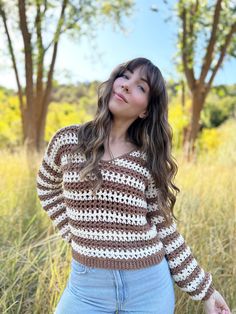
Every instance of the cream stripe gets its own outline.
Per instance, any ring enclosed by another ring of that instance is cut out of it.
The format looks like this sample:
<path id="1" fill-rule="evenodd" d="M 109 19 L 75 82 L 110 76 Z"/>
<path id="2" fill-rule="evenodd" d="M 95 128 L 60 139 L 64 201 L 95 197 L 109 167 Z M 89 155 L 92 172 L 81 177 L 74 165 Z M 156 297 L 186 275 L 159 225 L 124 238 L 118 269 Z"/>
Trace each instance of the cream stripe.
<path id="1" fill-rule="evenodd" d="M 181 265 L 183 262 L 184 261 L 191 255 L 191 251 L 189 247 L 186 247 L 186 248 L 180 255 L 176 256 L 175 255 L 173 259 L 170 259 L 169 257 L 169 264 L 170 268 L 174 268 Z"/>
<path id="2" fill-rule="evenodd" d="M 108 222 L 120 224 L 135 225 L 143 226 L 147 224 L 147 221 L 145 216 L 141 215 L 137 215 L 119 212 L 113 212 L 110 210 L 99 209 L 95 210 L 90 210 L 86 209 L 86 212 L 78 211 L 79 210 L 74 210 L 71 208 L 67 207 L 67 213 L 70 218 L 76 221 L 92 221 L 97 222 L 101 221 L 104 222 Z"/>
<path id="3" fill-rule="evenodd" d="M 188 280 L 189 275 L 191 274 L 198 265 L 196 260 L 194 258 L 182 271 L 177 274 L 174 274 L 173 277 L 176 282 L 182 281 L 184 280 Z"/>
<path id="4" fill-rule="evenodd" d="M 67 224 L 65 224 L 59 231 L 61 235 L 63 235 L 67 233 L 70 229 L 69 225 Z"/>
<path id="5" fill-rule="evenodd" d="M 101 172 L 104 181 L 112 182 L 126 185 L 127 186 L 133 187 L 140 191 L 144 192 L 145 188 L 145 185 L 143 179 L 142 181 L 137 179 L 136 177 L 131 177 L 133 176 L 129 175 L 128 178 L 123 174 L 121 174 L 114 172 L 106 170 L 101 170 Z M 73 172 L 66 172 L 64 175 L 63 180 L 65 183 L 78 182 L 80 181 L 80 177 L 79 173 Z"/>
<path id="6" fill-rule="evenodd" d="M 155 245 L 146 248 L 130 249 L 126 250 L 118 249 L 115 250 L 110 248 L 105 249 L 99 248 L 86 247 L 81 245 L 79 245 L 72 240 L 71 244 L 73 249 L 80 254 L 91 257 L 104 258 L 126 259 L 138 259 L 150 256 L 159 252 L 160 252 L 163 247 L 162 243 L 159 243 Z"/>
<path id="7" fill-rule="evenodd" d="M 56 224 L 56 226 L 63 221 L 67 220 L 68 218 L 67 214 L 65 213 L 67 212 L 63 212 L 60 216 L 57 217 L 52 221 L 55 226 Z"/>
<path id="8" fill-rule="evenodd" d="M 183 239 L 182 235 L 179 235 L 177 239 L 173 241 L 169 244 L 165 246 L 166 253 L 169 254 L 178 248 L 184 243 L 185 243 L 184 238 Z M 159 231 L 158 234 L 159 236 Z"/>
<path id="9" fill-rule="evenodd" d="M 48 190 L 44 190 L 37 188 L 37 191 L 39 192 L 37 192 L 39 196 L 46 196 L 50 197 L 50 195 L 55 193 L 57 192 L 61 192 L 62 194 L 62 190 L 61 186 L 58 186 L 57 190 L 56 188 Z"/>
<path id="10" fill-rule="evenodd" d="M 56 178 L 58 177 L 53 176 L 45 169 L 43 165 L 41 165 L 39 169 L 40 172 L 47 178 L 55 182 L 60 182 L 63 180 L 60 178 Z"/>
<path id="11" fill-rule="evenodd" d="M 181 289 L 186 292 L 191 292 L 195 291 L 197 286 L 203 281 L 205 277 L 205 273 L 203 269 L 201 269 L 201 270 L 197 277 L 192 280 L 188 280 L 190 281 L 186 284 L 186 286 Z"/>
<path id="12" fill-rule="evenodd" d="M 61 186 L 61 182 L 59 183 L 49 183 L 44 180 L 42 180 L 38 175 L 37 182 L 38 183 L 44 187 L 49 189 L 53 189 L 57 186 Z"/>
<path id="13" fill-rule="evenodd" d="M 128 195 L 114 191 L 104 190 L 98 190 L 97 194 L 96 195 L 96 200 L 108 200 L 115 203 L 121 203 L 125 205 L 138 206 L 136 207 L 146 208 L 147 204 L 145 200 L 137 197 L 133 197 L 130 195 Z M 64 192 L 64 196 L 69 199 L 81 201 L 86 201 L 93 200 L 94 198 L 92 194 L 91 190 L 86 191 L 82 192 L 78 191 L 70 191 L 65 189 Z"/>
<path id="14" fill-rule="evenodd" d="M 47 154 L 45 154 L 44 159 L 45 163 L 51 168 L 55 171 L 60 174 L 62 172 L 59 166 L 56 165 L 54 161 L 55 157 L 56 151 L 52 154 L 52 155 L 51 157 L 51 153 L 49 157 Z"/>
<path id="15" fill-rule="evenodd" d="M 174 223 L 172 224 L 168 227 L 159 229 L 158 232 L 160 236 L 162 239 L 168 236 L 173 234 L 176 230 L 176 224 Z"/>
<path id="16" fill-rule="evenodd" d="M 136 171 L 141 174 L 147 177 L 147 179 L 150 174 L 150 173 L 148 169 L 132 161 L 129 161 L 123 158 L 118 158 L 114 160 L 113 159 L 113 163 L 119 166 L 121 166 L 130 170 L 135 171 Z"/>
<path id="17" fill-rule="evenodd" d="M 64 203 L 60 203 L 58 204 L 52 208 L 48 210 L 47 211 L 47 215 L 48 213 L 49 217 L 51 216 L 62 209 L 66 207 L 65 206 Z"/>
<path id="18" fill-rule="evenodd" d="M 103 231 L 91 230 L 87 229 L 75 228 L 71 225 L 71 231 L 74 235 L 85 239 L 89 239 L 99 241 L 101 240 L 119 242 L 133 241 L 148 240 L 155 238 L 157 235 L 155 228 L 153 226 L 149 231 L 145 232 L 141 232 L 137 233 L 131 232 L 124 232 L 117 230 L 111 231 L 101 230 Z"/>
<path id="19" fill-rule="evenodd" d="M 41 202 L 42 207 L 45 207 L 57 201 L 64 201 L 64 199 L 63 195 L 57 195 L 59 196 L 55 196 L 49 199 L 43 200 Z"/>

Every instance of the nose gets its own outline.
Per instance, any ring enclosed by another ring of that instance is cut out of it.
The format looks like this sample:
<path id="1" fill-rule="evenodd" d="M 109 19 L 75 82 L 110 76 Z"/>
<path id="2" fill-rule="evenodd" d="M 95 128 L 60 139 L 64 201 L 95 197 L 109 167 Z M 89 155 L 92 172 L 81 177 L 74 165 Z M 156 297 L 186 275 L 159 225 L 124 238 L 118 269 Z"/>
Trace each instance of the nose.
<path id="1" fill-rule="evenodd" d="M 121 86 L 121 88 L 127 92 L 129 91 L 129 89 L 128 85 L 123 83 Z"/>

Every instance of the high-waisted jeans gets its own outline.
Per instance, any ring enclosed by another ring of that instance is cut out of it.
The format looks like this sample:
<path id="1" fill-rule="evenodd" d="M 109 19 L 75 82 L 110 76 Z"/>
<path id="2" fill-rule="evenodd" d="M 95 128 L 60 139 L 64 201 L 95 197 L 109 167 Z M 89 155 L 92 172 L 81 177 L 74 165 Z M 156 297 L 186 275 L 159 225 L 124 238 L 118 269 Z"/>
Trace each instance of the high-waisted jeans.
<path id="1" fill-rule="evenodd" d="M 173 314 L 175 305 L 174 281 L 172 277 L 165 256 L 162 261 L 158 264 L 153 265 L 149 267 L 135 270 L 118 270 L 94 268 L 83 265 L 72 258 L 70 275 L 65 290 L 64 290 L 54 313 L 55 314 L 91 314 L 110 313 L 114 314 L 118 312 L 119 314 L 124 313 L 155 314 Z"/>

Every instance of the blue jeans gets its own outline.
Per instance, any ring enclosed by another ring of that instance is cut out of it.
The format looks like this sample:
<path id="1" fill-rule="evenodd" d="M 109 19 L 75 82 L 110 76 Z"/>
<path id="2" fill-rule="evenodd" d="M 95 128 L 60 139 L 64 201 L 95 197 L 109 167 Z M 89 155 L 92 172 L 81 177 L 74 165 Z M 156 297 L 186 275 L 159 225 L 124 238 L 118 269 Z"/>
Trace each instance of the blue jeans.
<path id="1" fill-rule="evenodd" d="M 175 305 L 174 282 L 172 277 L 165 256 L 160 263 L 146 268 L 134 270 L 114 270 L 88 267 L 78 262 L 72 258 L 70 275 L 65 290 L 64 290 L 54 313 L 55 314 L 90 314 L 111 313 L 115 314 L 117 310 L 119 314 L 124 313 L 155 314 L 173 314 Z"/>

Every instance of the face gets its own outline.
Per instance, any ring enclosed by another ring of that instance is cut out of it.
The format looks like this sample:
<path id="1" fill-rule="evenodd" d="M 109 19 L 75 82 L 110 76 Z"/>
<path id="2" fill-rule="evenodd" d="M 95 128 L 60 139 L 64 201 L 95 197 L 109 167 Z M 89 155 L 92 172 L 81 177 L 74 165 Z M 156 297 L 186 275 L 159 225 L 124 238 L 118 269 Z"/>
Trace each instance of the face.
<path id="1" fill-rule="evenodd" d="M 132 72 L 127 70 L 120 76 L 115 80 L 113 84 L 113 88 L 109 103 L 109 109 L 115 117 L 120 117 L 127 118 L 135 121 L 138 117 L 143 118 L 145 115 L 148 104 L 149 94 L 149 86 L 139 67 Z"/>

